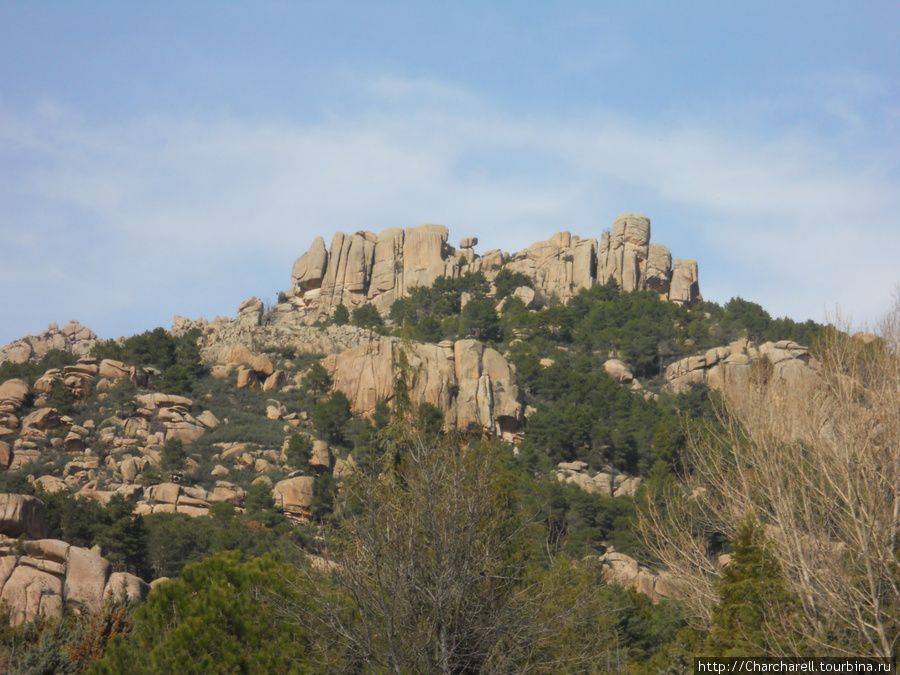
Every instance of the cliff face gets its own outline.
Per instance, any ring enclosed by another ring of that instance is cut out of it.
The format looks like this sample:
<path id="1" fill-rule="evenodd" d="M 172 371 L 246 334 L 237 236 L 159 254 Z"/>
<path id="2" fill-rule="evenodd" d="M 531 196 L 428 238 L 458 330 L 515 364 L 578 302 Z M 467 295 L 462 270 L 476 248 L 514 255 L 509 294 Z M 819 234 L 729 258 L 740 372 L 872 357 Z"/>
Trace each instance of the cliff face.
<path id="1" fill-rule="evenodd" d="M 524 395 L 518 384 L 514 367 L 498 352 L 474 340 L 446 341 L 436 344 L 411 343 L 406 347 L 401 340 L 385 337 L 328 357 L 322 362 L 334 380 L 334 387 L 347 395 L 355 412 L 370 416 L 378 402 L 393 400 L 394 394 L 395 370 L 400 350 L 405 350 L 409 365 L 408 380 L 410 398 L 416 404 L 428 402 L 444 410 L 446 428 L 463 430 L 474 428 L 490 430 L 499 435 L 518 431 L 524 420 Z"/>
<path id="2" fill-rule="evenodd" d="M 505 262 L 509 271 L 523 273 L 532 279 L 536 293 L 545 298 L 555 296 L 564 302 L 581 290 L 614 278 L 624 291 L 654 290 L 662 299 L 689 305 L 701 299 L 696 260 L 673 259 L 668 247 L 650 243 L 650 219 L 636 214 L 622 214 L 616 220 L 611 231 L 603 234 L 600 242 L 561 232 L 510 256 L 497 249 L 478 255 L 473 250 L 478 238 L 463 238 L 459 251 L 448 244 L 448 229 L 440 225 L 423 225 L 405 230 L 390 227 L 379 235 L 363 231 L 350 235 L 336 233 L 328 250 L 321 236 L 315 240 L 310 250 L 296 261 L 292 270 L 292 288 L 284 294 L 291 307 L 299 311 L 305 323 L 310 324 L 330 316 L 340 304 L 351 309 L 370 302 L 384 315 L 396 299 L 406 296 L 415 286 L 429 286 L 440 276 L 455 278 L 468 272 L 482 272 L 490 281 Z"/>

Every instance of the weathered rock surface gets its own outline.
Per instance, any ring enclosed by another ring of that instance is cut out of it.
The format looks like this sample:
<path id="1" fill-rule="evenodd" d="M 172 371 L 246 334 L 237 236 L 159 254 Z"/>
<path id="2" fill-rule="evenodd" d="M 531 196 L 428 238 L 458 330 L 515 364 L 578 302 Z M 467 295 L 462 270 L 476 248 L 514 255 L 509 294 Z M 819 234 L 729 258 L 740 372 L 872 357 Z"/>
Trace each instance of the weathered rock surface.
<path id="1" fill-rule="evenodd" d="M 45 537 L 47 533 L 46 514 L 43 502 L 35 497 L 16 494 L 0 494 L 0 534 L 15 538 L 23 534 L 29 538 L 38 539 Z"/>
<path id="2" fill-rule="evenodd" d="M 625 384 L 631 383 L 634 380 L 633 375 L 624 362 L 618 359 L 609 359 L 604 364 L 604 369 L 607 374 L 608 375 L 619 382 Z"/>
<path id="3" fill-rule="evenodd" d="M 372 303 L 385 316 L 393 301 L 406 295 L 415 286 L 430 286 L 438 276 L 454 277 L 469 272 L 483 272 L 490 281 L 506 257 L 498 249 L 479 256 L 473 252 L 478 238 L 466 237 L 460 243 L 460 252 L 447 244 L 448 229 L 440 225 L 421 225 L 407 230 L 392 227 L 379 235 L 361 231 L 351 235 L 336 233 L 328 250 L 321 236 L 315 240 L 310 250 L 295 262 L 292 272 L 293 287 L 285 293 L 286 303 L 276 306 L 276 312 L 293 310 L 299 313 L 304 324 L 311 324 L 330 316 L 340 304 L 352 309 L 364 303 Z M 533 281 L 535 293 L 542 298 L 556 297 L 565 301 L 580 290 L 614 278 L 625 291 L 649 289 L 658 293 L 662 299 L 690 305 L 701 299 L 696 260 L 673 260 L 667 247 L 650 243 L 650 219 L 636 214 L 622 214 L 616 219 L 612 231 L 603 234 L 600 243 L 563 232 L 508 257 L 507 269 L 528 275 Z"/>
<path id="4" fill-rule="evenodd" d="M 524 417 L 523 394 L 518 385 L 514 367 L 498 352 L 474 340 L 428 344 L 410 343 L 407 348 L 400 339 L 383 337 L 327 358 L 322 363 L 333 379 L 334 387 L 347 395 L 355 412 L 371 416 L 378 402 L 393 400 L 397 364 L 400 360 L 400 352 L 405 349 L 409 367 L 407 372 L 410 397 L 413 404 L 430 403 L 445 411 L 445 426 L 462 430 L 474 427 L 490 430 L 496 433 L 515 432 L 521 427 Z"/>
<path id="5" fill-rule="evenodd" d="M 653 603 L 657 603 L 661 599 L 675 596 L 678 590 L 678 584 L 672 575 L 665 571 L 655 572 L 641 565 L 634 559 L 627 555 L 612 550 L 598 557 L 604 567 L 607 580 L 611 583 L 616 583 L 628 588 L 633 588 L 650 598 Z"/>
<path id="6" fill-rule="evenodd" d="M 4 346 L 0 348 L 0 364 L 5 362 L 22 363 L 39 360 L 49 352 L 53 350 L 62 350 L 73 354 L 78 357 L 85 357 L 89 355 L 91 348 L 97 339 L 96 333 L 72 320 L 60 330 L 56 323 L 51 323 L 48 329 L 36 336 L 26 336 Z"/>
<path id="7" fill-rule="evenodd" d="M 150 587 L 138 577 L 124 573 L 110 574 L 110 564 L 98 552 L 70 545 L 62 541 L 42 538 L 47 534 L 43 503 L 38 498 L 14 494 L 0 494 L 0 602 L 7 603 L 11 611 L 11 625 L 17 625 L 40 616 L 61 617 L 65 607 L 75 611 L 98 611 L 110 591 L 117 592 L 124 590 L 128 597 L 145 597 Z"/>
<path id="8" fill-rule="evenodd" d="M 296 519 L 309 519 L 312 515 L 313 493 L 315 478 L 310 476 L 298 476 L 277 482 L 273 489 L 273 497 L 276 508 L 282 509 L 285 514 Z"/>
<path id="9" fill-rule="evenodd" d="M 607 497 L 633 496 L 642 482 L 640 477 L 631 477 L 624 474 L 609 472 L 599 472 L 592 476 L 587 471 L 588 463 L 577 461 L 579 462 L 563 462 L 558 464 L 556 477 L 558 481 L 574 485 L 589 493 L 597 493 Z"/>
<path id="10" fill-rule="evenodd" d="M 787 387 L 796 389 L 815 376 L 816 365 L 807 348 L 791 341 L 767 342 L 758 346 L 750 340 L 742 339 L 725 346 L 711 349 L 703 354 L 682 359 L 668 366 L 665 372 L 665 389 L 677 393 L 687 390 L 692 384 L 704 384 L 710 388 L 722 392 L 731 397 L 739 396 L 750 386 L 752 377 L 767 381 L 771 378 Z"/>

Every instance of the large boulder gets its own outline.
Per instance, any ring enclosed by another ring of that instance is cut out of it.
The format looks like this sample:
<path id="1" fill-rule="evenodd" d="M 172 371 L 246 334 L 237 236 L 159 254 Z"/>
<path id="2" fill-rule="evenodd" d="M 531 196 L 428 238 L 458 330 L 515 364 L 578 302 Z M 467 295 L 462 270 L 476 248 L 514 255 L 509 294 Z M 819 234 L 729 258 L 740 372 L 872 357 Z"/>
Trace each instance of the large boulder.
<path id="1" fill-rule="evenodd" d="M 82 607 L 94 612 L 101 607 L 105 598 L 105 590 L 110 570 L 110 563 L 96 552 L 78 547 L 70 547 L 68 551 L 67 568 L 65 578 L 64 592 L 67 606 Z"/>
<path id="2" fill-rule="evenodd" d="M 8 408 L 11 413 L 19 410 L 26 404 L 30 397 L 30 391 L 28 385 L 23 379 L 13 378 L 0 383 L 0 409 Z"/>
<path id="3" fill-rule="evenodd" d="M 273 488 L 273 497 L 276 508 L 281 508 L 286 515 L 300 519 L 309 519 L 312 515 L 313 494 L 315 478 L 310 476 L 298 476 L 293 478 L 280 481 Z"/>
<path id="4" fill-rule="evenodd" d="M 302 256 L 294 263 L 292 271 L 292 283 L 305 291 L 320 288 L 328 262 L 328 254 L 325 247 L 324 240 L 321 236 L 315 239 L 310 250 Z"/>
<path id="5" fill-rule="evenodd" d="M 46 537 L 47 533 L 46 512 L 43 502 L 35 497 L 25 495 L 0 493 L 0 534 L 13 538 L 16 538 L 23 534 L 32 539 L 40 539 Z"/>
<path id="6" fill-rule="evenodd" d="M 10 624 L 16 626 L 26 621 L 31 621 L 40 616 L 52 618 L 61 616 L 63 607 L 63 581 L 59 575 L 29 564 L 16 564 L 16 559 L 11 556 L 0 558 L 0 579 L 3 583 L 0 593 L 0 603 L 5 603 L 10 609 Z M 12 567 L 7 578 L 2 578 L 6 567 Z"/>

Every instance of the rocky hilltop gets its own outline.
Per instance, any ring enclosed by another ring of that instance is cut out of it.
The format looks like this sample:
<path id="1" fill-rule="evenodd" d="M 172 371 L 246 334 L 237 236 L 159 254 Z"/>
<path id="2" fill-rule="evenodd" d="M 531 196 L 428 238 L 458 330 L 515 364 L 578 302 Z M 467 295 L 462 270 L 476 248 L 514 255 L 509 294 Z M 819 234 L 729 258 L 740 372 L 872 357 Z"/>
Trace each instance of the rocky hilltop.
<path id="1" fill-rule="evenodd" d="M 448 244 L 449 229 L 441 225 L 428 224 L 406 229 L 390 228 L 378 234 L 362 230 L 353 234 L 336 233 L 328 250 L 322 237 L 317 238 L 310 249 L 293 264 L 292 287 L 282 295 L 285 301 L 301 313 L 305 322 L 311 324 L 330 317 L 339 305 L 352 309 L 371 302 L 383 316 L 387 314 L 392 303 L 417 286 L 430 286 L 439 276 L 455 278 L 470 272 L 481 272 L 490 282 L 502 267 L 529 276 L 539 297 L 546 299 L 554 296 L 564 302 L 581 290 L 613 278 L 624 291 L 653 290 L 664 300 L 690 305 L 701 299 L 696 260 L 673 259 L 668 247 L 650 242 L 650 219 L 642 215 L 627 213 L 617 217 L 611 231 L 604 232 L 601 239 L 582 238 L 563 231 L 512 255 L 495 248 L 480 255 L 476 253 L 477 237 L 463 238 L 458 249 Z"/>
<path id="2" fill-rule="evenodd" d="M 92 331 L 75 320 L 71 320 L 68 324 L 61 328 L 55 323 L 51 323 L 47 329 L 36 336 L 26 336 L 4 346 L 0 348 L 0 364 L 5 362 L 22 363 L 34 360 L 38 360 L 51 351 L 56 350 L 64 351 L 79 357 L 87 356 L 97 339 L 97 335 Z"/>

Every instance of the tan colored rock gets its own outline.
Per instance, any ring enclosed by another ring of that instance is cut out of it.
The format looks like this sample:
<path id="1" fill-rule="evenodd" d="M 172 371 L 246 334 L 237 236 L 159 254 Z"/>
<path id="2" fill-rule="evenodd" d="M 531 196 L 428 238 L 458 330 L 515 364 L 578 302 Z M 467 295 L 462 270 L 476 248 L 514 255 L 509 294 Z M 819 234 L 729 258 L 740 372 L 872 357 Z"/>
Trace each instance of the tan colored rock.
<path id="1" fill-rule="evenodd" d="M 334 467 L 333 476 L 336 481 L 340 481 L 349 476 L 357 470 L 357 466 L 351 454 L 345 459 L 339 458 L 335 460 Z"/>
<path id="2" fill-rule="evenodd" d="M 328 257 L 323 238 L 318 236 L 314 241 L 310 250 L 302 256 L 294 263 L 292 271 L 292 283 L 305 291 L 321 287 L 323 278 L 327 267 Z"/>
<path id="3" fill-rule="evenodd" d="M 309 462 L 311 467 L 320 471 L 330 471 L 332 464 L 332 456 L 328 444 L 320 440 L 313 441 L 313 448 Z"/>
<path id="4" fill-rule="evenodd" d="M 120 471 L 124 480 L 129 483 L 135 480 L 138 475 L 141 471 L 141 467 L 137 461 L 133 458 L 124 459 L 119 466 Z"/>
<path id="5" fill-rule="evenodd" d="M 23 363 L 40 359 L 52 350 L 59 350 L 66 351 L 79 357 L 87 357 L 97 337 L 92 331 L 73 320 L 61 329 L 55 323 L 51 323 L 48 329 L 36 336 L 26 336 L 14 342 L 0 348 L 0 363 L 8 361 L 15 363 Z"/>
<path id="6" fill-rule="evenodd" d="M 406 348 L 401 341 L 391 338 L 381 338 L 324 360 L 323 365 L 332 375 L 334 387 L 347 395 L 355 412 L 370 416 L 379 401 L 390 401 L 394 394 L 394 364 L 398 361 L 402 348 L 407 350 L 410 399 L 416 404 L 427 402 L 440 407 L 444 413 L 447 426 L 463 429 L 473 426 L 498 431 L 518 428 L 524 417 L 522 397 L 513 368 L 499 353 L 474 340 L 458 341 L 451 349 L 436 345 L 414 344 Z M 455 398 L 450 396 L 454 385 L 459 388 Z"/>
<path id="7" fill-rule="evenodd" d="M 256 389 L 259 385 L 258 376 L 255 370 L 239 367 L 237 377 L 237 388 L 241 389 L 243 388 Z"/>
<path id="8" fill-rule="evenodd" d="M 128 573 L 120 572 L 115 572 L 110 575 L 104 591 L 104 597 L 111 596 L 115 598 L 119 597 L 123 594 L 128 599 L 144 600 L 151 589 L 150 585 L 145 582 L 137 576 Z"/>
<path id="9" fill-rule="evenodd" d="M 478 243 L 478 237 L 466 237 L 461 240 L 460 245 L 460 249 L 470 249 L 475 247 Z"/>
<path id="10" fill-rule="evenodd" d="M 673 269 L 669 297 L 670 301 L 689 305 L 703 299 L 699 289 L 699 279 L 698 266 L 696 260 L 674 259 L 673 264 Z"/>
<path id="11" fill-rule="evenodd" d="M 232 366 L 224 365 L 213 365 L 210 369 L 210 375 L 215 379 L 226 379 L 230 374 L 232 370 Z"/>
<path id="12" fill-rule="evenodd" d="M 32 412 L 22 419 L 21 424 L 23 431 L 29 429 L 35 429 L 44 431 L 58 427 L 60 423 L 58 413 L 55 408 L 42 408 Z"/>
<path id="13" fill-rule="evenodd" d="M 72 431 L 70 431 L 65 438 L 64 443 L 65 451 L 71 454 L 84 452 L 85 446 L 84 441 L 81 435 Z"/>
<path id="14" fill-rule="evenodd" d="M 23 546 L 27 555 L 36 559 L 44 559 L 65 564 L 67 560 L 67 557 L 70 545 L 64 541 L 51 539 L 39 539 L 37 540 L 27 540 L 23 542 Z M 62 572 L 65 573 L 64 567 Z"/>
<path id="15" fill-rule="evenodd" d="M 404 244 L 403 257 L 405 290 L 418 286 L 430 286 L 438 276 L 443 276 L 444 268 L 445 247 L 448 237 L 448 229 L 441 225 L 426 224 L 407 229 Z"/>
<path id="16" fill-rule="evenodd" d="M 246 496 L 246 492 L 240 487 L 224 481 L 218 481 L 213 493 L 214 497 L 221 501 L 226 501 L 238 506 L 243 506 L 244 500 Z"/>
<path id="17" fill-rule="evenodd" d="M 308 518 L 312 516 L 313 491 L 315 478 L 308 476 L 299 476 L 278 482 L 273 489 L 273 497 L 276 507 L 283 510 L 284 514 L 297 518 Z"/>
<path id="18" fill-rule="evenodd" d="M 178 503 L 174 512 L 186 515 L 193 518 L 200 517 L 205 517 L 209 515 L 209 506 L 196 506 Z"/>
<path id="19" fill-rule="evenodd" d="M 205 410 L 197 417 L 197 421 L 201 423 L 204 426 L 209 429 L 214 429 L 218 427 L 220 423 L 219 421 L 211 411 Z"/>
<path id="20" fill-rule="evenodd" d="M 276 370 L 265 379 L 262 388 L 263 391 L 271 391 L 276 389 L 283 385 L 285 381 L 285 373 L 281 370 Z"/>
<path id="21" fill-rule="evenodd" d="M 669 299 L 672 273 L 672 257 L 668 248 L 662 245 L 650 243 L 648 251 L 648 256 L 643 276 L 645 288 L 659 294 L 661 298 L 665 300 Z"/>
<path id="22" fill-rule="evenodd" d="M 181 490 L 180 486 L 174 483 L 161 483 L 161 484 L 145 488 L 144 495 L 147 501 L 168 504 L 176 504 Z"/>
<path id="23" fill-rule="evenodd" d="M 604 369 L 607 374 L 608 375 L 619 382 L 625 384 L 631 383 L 633 379 L 633 375 L 624 362 L 618 359 L 609 359 L 604 364 Z"/>
<path id="24" fill-rule="evenodd" d="M 602 558 L 608 567 L 607 578 L 612 582 L 617 583 L 625 587 L 636 587 L 640 569 L 637 561 L 629 556 L 615 552 L 609 552 Z"/>
<path id="25" fill-rule="evenodd" d="M 28 465 L 28 464 L 41 458 L 41 451 L 38 449 L 26 448 L 16 448 L 13 453 L 13 458 L 8 470 L 11 471 L 17 471 Z"/>
<path id="26" fill-rule="evenodd" d="M 63 591 L 67 606 L 83 607 L 90 611 L 98 611 L 103 604 L 105 597 L 104 593 L 110 570 L 110 563 L 96 552 L 90 550 L 72 546 L 68 551 L 66 577 Z"/>
<path id="27" fill-rule="evenodd" d="M 166 424 L 166 433 L 165 435 L 166 441 L 173 440 L 179 440 L 183 443 L 192 443 L 199 439 L 207 431 L 205 426 L 188 421 L 174 422 Z"/>
<path id="28" fill-rule="evenodd" d="M 10 624 L 16 627 L 26 621 L 32 621 L 41 615 L 51 618 L 62 616 L 62 607 L 63 581 L 58 576 L 28 565 L 16 565 L 7 579 L 0 594 L 0 603 L 6 603 L 11 609 Z M 0 559 L 3 563 L 7 559 Z"/>
<path id="29" fill-rule="evenodd" d="M 189 398 L 172 394 L 152 393 L 150 394 L 135 395 L 135 399 L 144 407 L 151 410 L 170 408 L 179 408 L 188 411 L 194 402 Z"/>
<path id="30" fill-rule="evenodd" d="M 641 483 L 641 477 L 622 477 L 625 479 L 616 487 L 613 493 L 613 497 L 629 496 L 633 496 Z"/>
<path id="31" fill-rule="evenodd" d="M 216 359 L 217 363 L 223 365 L 228 366 L 251 365 L 255 357 L 245 346 L 238 344 L 229 345 L 221 349 Z"/>
<path id="32" fill-rule="evenodd" d="M 264 355 L 261 355 L 254 358 L 250 366 L 254 370 L 255 370 L 262 380 L 274 373 L 274 367 L 268 356 Z"/>
<path id="33" fill-rule="evenodd" d="M 0 534 L 15 538 L 23 534 L 32 539 L 43 539 L 47 535 L 46 512 L 43 502 L 35 497 L 16 494 L 0 494 Z"/>
<path id="34" fill-rule="evenodd" d="M 0 471 L 8 469 L 13 460 L 13 452 L 11 447 L 8 442 L 0 441 Z"/>

